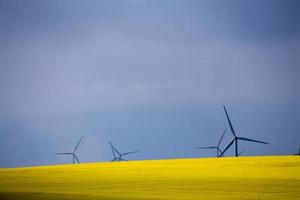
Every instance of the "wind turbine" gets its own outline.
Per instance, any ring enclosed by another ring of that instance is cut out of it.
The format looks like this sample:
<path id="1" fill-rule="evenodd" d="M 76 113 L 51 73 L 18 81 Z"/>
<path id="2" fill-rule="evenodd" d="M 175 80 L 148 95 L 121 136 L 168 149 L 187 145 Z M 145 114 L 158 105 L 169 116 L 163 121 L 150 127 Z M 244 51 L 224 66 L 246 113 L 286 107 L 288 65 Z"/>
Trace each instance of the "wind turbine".
<path id="1" fill-rule="evenodd" d="M 53 154 L 60 155 L 72 155 L 73 161 L 73 163 L 74 165 L 76 160 L 79 165 L 80 163 L 80 162 L 78 158 L 75 153 L 79 145 L 80 144 L 83 137 L 81 137 L 74 149 L 73 152 L 59 153 L 55 153 Z"/>
<path id="2" fill-rule="evenodd" d="M 216 149 L 217 153 L 217 155 L 216 153 L 217 157 L 220 157 L 222 153 L 222 150 L 220 149 L 220 145 L 223 138 L 227 130 L 227 129 L 226 127 L 221 137 L 218 142 L 217 146 L 213 146 L 201 147 L 195 148 L 198 149 Z"/>
<path id="3" fill-rule="evenodd" d="M 239 140 L 244 141 L 259 143 L 264 144 L 269 144 L 269 143 L 261 141 L 250 139 L 251 138 L 241 137 L 237 136 L 231 122 L 227 111 L 225 106 L 223 105 L 224 110 L 227 118 L 227 120 L 229 124 L 232 135 L 233 133 L 234 138 L 228 145 L 221 154 L 220 156 L 223 156 L 226 151 L 230 148 L 233 143 L 235 143 L 235 156 L 237 157 L 239 156 L 238 149 L 238 142 Z"/>
<path id="4" fill-rule="evenodd" d="M 128 160 L 122 158 L 122 156 L 128 155 L 131 154 L 139 152 L 137 151 L 133 151 L 124 153 L 120 153 L 113 145 L 109 140 L 109 144 L 110 144 L 113 155 L 113 160 L 112 158 L 111 162 L 128 161 Z"/>

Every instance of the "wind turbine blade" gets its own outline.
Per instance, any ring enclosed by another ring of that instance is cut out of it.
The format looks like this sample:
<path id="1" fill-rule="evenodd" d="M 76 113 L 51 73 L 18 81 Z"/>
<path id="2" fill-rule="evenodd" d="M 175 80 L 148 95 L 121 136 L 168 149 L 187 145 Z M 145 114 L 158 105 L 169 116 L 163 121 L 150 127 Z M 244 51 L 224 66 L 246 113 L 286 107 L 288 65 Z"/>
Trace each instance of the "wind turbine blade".
<path id="1" fill-rule="evenodd" d="M 72 155 L 72 153 L 54 153 L 52 154 L 59 155 Z"/>
<path id="2" fill-rule="evenodd" d="M 139 151 L 131 151 L 133 152 L 129 152 L 121 154 L 122 156 L 130 154 L 137 153 Z"/>
<path id="3" fill-rule="evenodd" d="M 242 152 L 239 152 L 238 156 L 239 154 L 239 156 L 244 153 L 244 150 L 240 151 Z"/>
<path id="4" fill-rule="evenodd" d="M 220 156 L 220 157 L 224 155 L 224 154 L 230 147 L 234 142 L 235 140 L 234 138 L 223 151 Z"/>
<path id="5" fill-rule="evenodd" d="M 225 105 L 223 105 L 224 110 L 226 114 L 227 119 L 232 133 L 234 136 L 235 138 L 236 136 L 236 135 L 233 127 L 230 119 L 227 111 Z"/>
<path id="6" fill-rule="evenodd" d="M 218 157 L 221 157 L 222 151 L 219 147 L 217 147 L 218 153 Z M 224 156 L 224 155 L 223 154 L 223 156 Z"/>
<path id="7" fill-rule="evenodd" d="M 73 155 L 78 163 L 79 165 L 80 163 L 80 162 L 78 158 L 74 153 Z"/>
<path id="8" fill-rule="evenodd" d="M 222 136 L 221 137 L 218 143 L 217 147 L 219 147 L 224 136 L 227 130 L 227 128 L 225 128 L 225 129 Z"/>
<path id="9" fill-rule="evenodd" d="M 119 151 L 115 148 L 111 142 L 109 142 L 114 151 L 119 155 L 121 155 Z"/>
<path id="10" fill-rule="evenodd" d="M 80 144 L 83 137 L 82 135 L 74 150 L 73 153 L 75 153 L 79 145 Z"/>
<path id="11" fill-rule="evenodd" d="M 112 153 L 115 160 L 115 155 L 114 148 L 111 142 L 109 141 L 108 141 L 111 147 Z"/>
<path id="12" fill-rule="evenodd" d="M 247 141 L 252 142 L 265 144 L 269 144 L 269 143 L 261 141 L 251 139 L 243 137 L 238 137 L 239 140 Z"/>
<path id="13" fill-rule="evenodd" d="M 218 147 L 216 146 L 210 146 L 208 147 L 199 147 L 195 149 L 216 149 Z"/>

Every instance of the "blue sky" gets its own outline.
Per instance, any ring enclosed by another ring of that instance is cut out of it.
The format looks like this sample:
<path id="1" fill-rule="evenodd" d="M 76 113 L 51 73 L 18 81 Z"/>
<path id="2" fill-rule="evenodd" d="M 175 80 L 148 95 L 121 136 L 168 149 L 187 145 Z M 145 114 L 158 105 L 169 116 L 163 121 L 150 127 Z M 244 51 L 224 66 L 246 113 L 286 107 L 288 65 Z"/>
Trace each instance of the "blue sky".
<path id="1" fill-rule="evenodd" d="M 300 89 L 300 25 L 299 2 L 290 0 L 241 1 L 235 0 L 227 1 L 215 0 L 211 1 L 177 0 L 152 1 L 148 0 L 98 1 L 10 1 L 2 0 L 0 4 L 0 95 L 0 167 L 69 163 L 71 158 L 52 156 L 53 152 L 71 150 L 81 136 L 85 136 L 77 154 L 82 162 L 86 162 L 111 160 L 111 154 L 107 141 L 111 140 L 121 151 L 140 150 L 132 159 L 155 159 L 185 157 L 200 157 L 213 156 L 215 152 L 194 150 L 197 146 L 214 144 L 228 125 L 222 107 L 224 103 L 227 107 L 238 135 L 271 142 L 268 146 L 244 143 L 240 145 L 247 155 L 291 154 L 296 152 L 300 144 L 300 97 L 299 93 Z M 230 140 L 231 135 L 227 133 L 223 146 Z"/>

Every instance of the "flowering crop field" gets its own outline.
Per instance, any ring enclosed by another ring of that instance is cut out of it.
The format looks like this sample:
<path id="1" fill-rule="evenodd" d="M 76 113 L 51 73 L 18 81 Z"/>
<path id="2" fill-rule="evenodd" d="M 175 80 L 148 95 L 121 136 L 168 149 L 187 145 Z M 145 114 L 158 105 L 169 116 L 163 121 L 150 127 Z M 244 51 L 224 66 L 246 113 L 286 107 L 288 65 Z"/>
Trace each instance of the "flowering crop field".
<path id="1" fill-rule="evenodd" d="M 274 200 L 279 199 L 300 200 L 300 156 L 258 156 L 256 157 L 244 157 L 206 158 L 142 161 L 90 163 L 21 168 L 8 168 L 0 169 L 0 199 L 11 200 L 16 200 L 20 199 L 25 200 L 38 199 L 61 200 L 74 200 L 78 199 L 91 200 L 97 199 L 102 200 L 128 200 L 143 199 L 148 200 L 161 199 L 180 200 L 237 199 L 270 199 Z"/>

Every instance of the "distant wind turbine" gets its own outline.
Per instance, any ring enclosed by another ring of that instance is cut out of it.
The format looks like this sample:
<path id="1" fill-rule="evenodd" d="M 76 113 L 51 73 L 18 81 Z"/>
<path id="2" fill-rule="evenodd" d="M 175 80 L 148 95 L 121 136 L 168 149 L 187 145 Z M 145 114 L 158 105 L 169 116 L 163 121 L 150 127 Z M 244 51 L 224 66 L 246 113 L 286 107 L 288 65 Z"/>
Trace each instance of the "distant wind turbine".
<path id="1" fill-rule="evenodd" d="M 73 161 L 73 163 L 74 165 L 76 160 L 79 165 L 80 163 L 80 162 L 78 158 L 75 153 L 79 145 L 80 144 L 83 137 L 81 137 L 79 141 L 75 147 L 73 151 L 74 152 L 59 153 L 55 153 L 53 154 L 60 155 L 72 155 Z"/>
<path id="2" fill-rule="evenodd" d="M 224 110 L 227 118 L 227 120 L 229 124 L 232 135 L 233 133 L 234 138 L 228 145 L 221 154 L 222 157 L 226 151 L 230 148 L 233 143 L 235 143 L 235 156 L 237 157 L 239 156 L 238 149 L 238 142 L 239 140 L 244 141 L 259 143 L 264 144 L 269 144 L 269 143 L 261 141 L 250 139 L 245 137 L 241 137 L 237 136 L 231 122 L 227 111 L 225 106 L 223 105 Z"/>
<path id="3" fill-rule="evenodd" d="M 226 132 L 227 128 L 226 127 L 221 137 L 218 142 L 217 146 L 213 146 L 199 147 L 195 149 L 216 149 L 216 153 L 217 157 L 220 157 L 222 153 L 222 150 L 220 149 L 220 145 L 223 138 Z M 224 157 L 224 154 L 223 155 Z"/>
<path id="4" fill-rule="evenodd" d="M 296 155 L 300 155 L 300 146 L 298 152 L 299 153 L 293 154 Z"/>
<path id="5" fill-rule="evenodd" d="M 128 155 L 131 154 L 139 152 L 137 151 L 133 151 L 124 153 L 120 153 L 113 145 L 109 140 L 109 144 L 110 144 L 113 156 L 113 159 L 110 161 L 114 162 L 125 161 L 129 161 L 127 160 L 122 158 L 122 156 Z"/>

